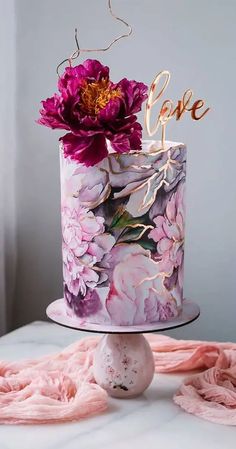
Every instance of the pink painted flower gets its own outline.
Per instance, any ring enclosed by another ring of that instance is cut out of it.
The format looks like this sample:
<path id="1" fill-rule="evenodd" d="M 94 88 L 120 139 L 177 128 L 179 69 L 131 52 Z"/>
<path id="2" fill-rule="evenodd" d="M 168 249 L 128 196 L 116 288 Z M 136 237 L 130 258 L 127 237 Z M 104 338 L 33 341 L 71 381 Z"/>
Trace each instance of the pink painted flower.
<path id="1" fill-rule="evenodd" d="M 185 214 L 184 193 L 185 185 L 184 183 L 180 183 L 176 192 L 172 194 L 172 195 L 167 203 L 166 209 L 164 215 L 159 215 L 153 219 L 156 226 L 149 234 L 149 238 L 152 238 L 157 244 L 157 257 L 160 262 L 160 269 L 168 275 L 165 281 L 166 287 L 171 290 L 177 286 L 177 295 L 180 301 L 182 299 L 183 279 L 184 244 L 184 223 Z"/>
<path id="2" fill-rule="evenodd" d="M 71 185 L 73 181 L 73 189 L 69 186 L 65 186 L 69 195 L 79 198 L 79 201 L 82 206 L 91 210 L 95 208 L 102 203 L 107 199 L 111 192 L 111 187 L 109 181 L 109 176 L 108 171 L 101 169 L 98 164 L 96 167 L 86 167 L 80 164 L 71 163 L 77 166 L 72 175 L 69 179 Z M 62 158 L 67 162 L 69 161 Z"/>
<path id="3" fill-rule="evenodd" d="M 147 86 L 142 83 L 125 79 L 115 84 L 109 79 L 109 68 L 102 65 L 99 61 L 87 59 L 84 63 L 74 67 L 67 67 L 58 84 L 59 93 L 42 102 L 43 106 L 40 112 L 41 116 L 38 123 L 54 129 L 64 129 L 70 131 L 62 139 L 65 156 L 89 166 L 96 164 L 108 155 L 107 140 L 111 142 L 112 149 L 119 153 L 127 152 L 141 149 L 141 126 L 137 121 L 136 113 L 140 111 L 143 102 L 147 97 Z"/>
<path id="4" fill-rule="evenodd" d="M 105 233 L 104 220 L 102 217 L 96 216 L 90 211 L 82 207 L 75 209 L 64 207 L 62 210 L 63 260 L 63 268 L 64 280 L 69 291 L 76 296 L 80 294 L 85 296 L 88 288 L 93 288 L 108 278 L 101 268 L 97 266 L 102 260 L 105 254 L 108 253 L 115 242 L 114 238 L 109 234 Z"/>
<path id="5" fill-rule="evenodd" d="M 137 244 L 130 244 L 128 245 L 118 245 L 111 249 L 111 254 L 110 267 L 113 269 L 110 290 L 106 305 L 113 323 L 120 325 L 131 325 L 166 320 L 178 315 L 178 310 L 176 304 L 172 297 L 163 285 L 164 277 L 160 270 L 158 262 L 153 261 L 149 252 Z"/>

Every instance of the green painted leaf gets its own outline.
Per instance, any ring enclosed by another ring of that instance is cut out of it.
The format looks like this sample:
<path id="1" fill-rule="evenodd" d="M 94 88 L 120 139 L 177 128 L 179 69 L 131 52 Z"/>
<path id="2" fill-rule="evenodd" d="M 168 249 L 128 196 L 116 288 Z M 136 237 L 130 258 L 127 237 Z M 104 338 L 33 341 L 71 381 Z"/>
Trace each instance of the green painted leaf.
<path id="1" fill-rule="evenodd" d="M 128 226 L 134 225 L 142 223 L 142 219 L 139 217 L 135 218 L 128 212 L 122 209 L 121 209 L 117 211 L 113 218 L 110 228 L 120 229 L 125 228 Z"/>
<path id="2" fill-rule="evenodd" d="M 151 228 L 152 230 L 152 226 L 146 226 L 141 224 L 137 224 L 132 227 L 131 225 L 126 227 L 121 233 L 117 241 L 117 242 L 121 243 L 122 242 L 134 242 L 139 241 L 148 230 L 149 232 Z"/>
<path id="3" fill-rule="evenodd" d="M 151 251 L 154 252 L 156 251 L 156 245 L 154 241 L 150 240 L 139 240 L 139 246 L 140 244 L 143 248 Z"/>

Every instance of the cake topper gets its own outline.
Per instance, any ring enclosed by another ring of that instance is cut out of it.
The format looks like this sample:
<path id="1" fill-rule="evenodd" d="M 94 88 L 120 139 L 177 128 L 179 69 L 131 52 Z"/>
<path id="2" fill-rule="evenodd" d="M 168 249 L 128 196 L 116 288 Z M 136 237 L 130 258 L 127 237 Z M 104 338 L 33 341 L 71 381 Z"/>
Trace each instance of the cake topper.
<path id="1" fill-rule="evenodd" d="M 166 70 L 158 73 L 151 85 L 148 96 L 148 88 L 144 83 L 124 78 L 117 82 L 113 82 L 110 77 L 109 67 L 102 65 L 98 60 L 88 59 L 81 64 L 72 66 L 72 62 L 79 57 L 80 53 L 104 52 L 110 49 L 112 45 L 121 39 L 130 36 L 133 28 L 123 19 L 114 14 L 110 0 L 108 0 L 108 8 L 111 15 L 114 19 L 124 24 L 127 28 L 127 32 L 113 39 L 110 44 L 102 48 L 90 49 L 80 48 L 78 39 L 77 28 L 75 34 L 76 49 L 69 58 L 65 59 L 57 66 L 58 80 L 58 92 L 51 97 L 42 102 L 43 107 L 40 111 L 41 116 L 37 123 L 55 129 L 63 129 L 68 132 L 59 139 L 62 143 L 61 148 L 65 157 L 87 166 L 95 165 L 107 157 L 110 151 L 120 154 L 140 151 L 142 147 L 142 127 L 136 114 L 141 111 L 142 105 L 147 99 L 145 114 L 145 123 L 148 134 L 152 137 L 161 126 L 161 150 L 165 150 L 165 137 L 166 125 L 174 115 L 179 121 L 185 112 L 191 112 L 192 119 L 199 120 L 204 117 L 209 110 L 209 107 L 200 112 L 204 105 L 204 101 L 200 99 L 190 104 L 193 94 L 191 89 L 186 90 L 182 97 L 175 106 L 171 99 L 165 100 L 162 104 L 153 127 L 151 123 L 151 117 L 153 108 L 165 91 L 170 81 L 170 72 Z M 59 73 L 59 69 L 65 63 L 69 63 L 61 76 Z"/>
<path id="2" fill-rule="evenodd" d="M 151 128 L 151 112 L 153 107 L 158 101 L 168 86 L 170 79 L 170 72 L 166 70 L 163 70 L 155 77 L 150 87 L 148 98 L 146 103 L 145 120 L 145 125 L 149 136 L 153 136 L 158 130 L 161 125 L 161 143 L 163 150 L 165 146 L 165 136 L 166 126 L 168 122 L 172 117 L 176 116 L 176 120 L 180 120 L 183 116 L 185 112 L 191 112 L 191 118 L 194 120 L 199 120 L 205 116 L 210 109 L 209 107 L 202 112 L 198 114 L 197 111 L 203 108 L 205 103 L 202 99 L 197 99 L 191 106 L 190 104 L 193 94 L 192 89 L 188 89 L 183 93 L 182 99 L 178 100 L 176 107 L 171 99 L 164 100 L 162 104 L 154 126 Z M 163 78 L 164 81 L 162 87 L 158 90 L 159 84 Z"/>

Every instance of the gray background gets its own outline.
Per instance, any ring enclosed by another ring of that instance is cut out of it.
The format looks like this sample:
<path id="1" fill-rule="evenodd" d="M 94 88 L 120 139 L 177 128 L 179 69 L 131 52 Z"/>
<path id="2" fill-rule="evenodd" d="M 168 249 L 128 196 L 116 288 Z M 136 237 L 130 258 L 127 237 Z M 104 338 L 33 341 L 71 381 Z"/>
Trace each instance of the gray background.
<path id="1" fill-rule="evenodd" d="M 186 255 L 185 264 L 185 295 L 201 305 L 201 318 L 191 326 L 174 331 L 171 334 L 180 337 L 236 341 L 235 319 L 236 315 L 236 242 L 235 219 L 236 215 L 235 148 L 235 70 L 236 4 L 235 0 L 168 0 L 113 0 L 114 10 L 133 25 L 133 36 L 116 44 L 108 53 L 92 55 L 110 66 L 112 79 L 116 82 L 123 77 L 140 80 L 150 84 L 156 73 L 163 69 L 171 70 L 172 78 L 166 96 L 177 100 L 188 87 L 194 88 L 196 98 L 205 98 L 212 111 L 200 122 L 193 122 L 187 114 L 182 121 L 169 124 L 167 130 L 167 138 L 185 142 L 188 146 Z M 17 87 L 16 92 L 17 136 L 16 187 L 18 256 L 14 316 L 14 326 L 37 319 L 45 318 L 45 308 L 48 303 L 62 295 L 61 254 L 58 139 L 59 133 L 37 125 L 34 121 L 38 116 L 40 100 L 49 96 L 56 90 L 56 65 L 74 49 L 73 32 L 75 26 L 79 28 L 80 42 L 82 47 L 96 47 L 103 46 L 123 31 L 123 27 L 112 20 L 108 13 L 105 0 L 16 0 L 16 47 Z"/>

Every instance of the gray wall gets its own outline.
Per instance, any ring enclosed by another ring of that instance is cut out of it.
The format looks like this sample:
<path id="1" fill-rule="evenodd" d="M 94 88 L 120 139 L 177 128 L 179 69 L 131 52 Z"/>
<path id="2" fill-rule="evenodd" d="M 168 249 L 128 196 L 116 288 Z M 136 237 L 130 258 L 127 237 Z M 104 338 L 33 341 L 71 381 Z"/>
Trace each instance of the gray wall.
<path id="1" fill-rule="evenodd" d="M 188 147 L 188 174 L 185 295 L 201 304 L 201 317 L 194 325 L 171 332 L 179 337 L 227 340 L 236 340 L 235 320 L 236 316 L 236 242 L 235 229 L 236 207 L 236 189 L 235 170 L 236 162 L 235 139 L 235 74 L 236 2 L 232 0 L 168 0 L 114 0 L 114 10 L 133 24 L 134 33 L 131 38 L 121 41 L 107 53 L 94 56 L 110 66 L 113 79 L 118 80 L 125 76 L 150 83 L 157 72 L 165 68 L 171 71 L 172 77 L 167 96 L 178 99 L 186 88 L 193 87 L 197 97 L 206 98 L 212 110 L 201 122 L 194 122 L 187 116 L 179 123 L 173 122 L 168 126 L 167 135 L 171 140 L 184 141 Z M 81 46 L 93 47 L 102 46 L 123 30 L 118 23 L 112 21 L 106 9 L 106 0 L 22 0 L 16 2 L 17 34 L 17 135 L 18 148 L 17 163 L 17 181 L 18 267 L 14 324 L 18 325 L 35 319 L 44 318 L 46 304 L 62 295 L 60 233 L 58 134 L 35 124 L 34 120 L 38 117 L 39 101 L 55 92 L 56 79 L 55 66 L 74 49 L 73 30 L 78 25 Z"/>
<path id="2" fill-rule="evenodd" d="M 0 56 L 2 63 L 2 68 L 0 72 L 0 90 L 1 94 L 0 109 L 0 134 L 1 138 L 0 143 L 0 335 L 6 332 L 10 325 L 11 317 L 12 302 L 14 295 L 16 251 L 16 237 L 15 233 L 16 225 L 15 194 L 16 189 L 15 180 L 16 132 L 16 51 L 16 42 L 15 35 L 16 25 L 14 0 L 0 0 Z"/>

